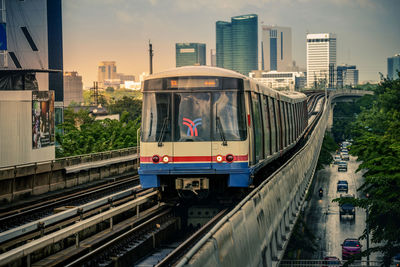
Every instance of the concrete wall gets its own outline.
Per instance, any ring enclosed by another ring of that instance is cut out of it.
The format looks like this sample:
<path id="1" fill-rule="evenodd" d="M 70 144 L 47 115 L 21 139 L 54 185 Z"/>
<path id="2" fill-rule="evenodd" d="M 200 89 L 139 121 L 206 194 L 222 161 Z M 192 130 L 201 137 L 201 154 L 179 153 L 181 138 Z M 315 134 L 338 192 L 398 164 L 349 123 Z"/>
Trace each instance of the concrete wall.
<path id="1" fill-rule="evenodd" d="M 320 151 L 326 127 L 329 108 L 328 104 L 315 130 L 306 145 L 293 160 L 276 172 L 270 179 L 259 186 L 226 216 L 194 247 L 188 252 L 178 266 L 271 266 L 277 266 L 283 255 L 291 233 L 307 192 L 313 176 Z"/>
<path id="2" fill-rule="evenodd" d="M 20 198 L 35 195 L 39 195 L 50 191 L 59 190 L 106 178 L 115 178 L 136 173 L 138 168 L 138 160 L 137 147 L 103 152 L 93 154 L 83 155 L 41 162 L 37 162 L 16 166 L 12 166 L 0 168 L 0 202 L 11 202 Z"/>
<path id="3" fill-rule="evenodd" d="M 23 164 L 33 162 L 49 160 L 55 160 L 55 145 L 37 149 L 32 149 L 32 91 L 0 91 L 0 167 Z"/>

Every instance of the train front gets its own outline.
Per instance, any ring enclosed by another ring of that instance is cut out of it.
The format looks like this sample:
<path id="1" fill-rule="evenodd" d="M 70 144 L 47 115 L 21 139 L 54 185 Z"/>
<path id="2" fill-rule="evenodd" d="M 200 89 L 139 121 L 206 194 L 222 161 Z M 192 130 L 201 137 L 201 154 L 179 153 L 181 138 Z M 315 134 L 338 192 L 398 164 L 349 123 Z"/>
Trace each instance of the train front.
<path id="1" fill-rule="evenodd" d="M 140 166 L 139 171 L 140 181 L 143 188 L 159 187 L 162 191 L 177 194 L 181 197 L 194 197 L 203 198 L 212 193 L 221 195 L 230 187 L 242 188 L 249 186 L 250 182 L 248 163 L 248 144 L 243 79 L 234 75 L 229 71 L 230 76 L 212 76 L 216 70 L 223 73 L 221 69 L 202 67 L 184 67 L 162 74 L 152 76 L 145 80 L 143 87 L 143 105 L 140 150 Z M 199 75 L 191 70 L 203 70 Z"/>

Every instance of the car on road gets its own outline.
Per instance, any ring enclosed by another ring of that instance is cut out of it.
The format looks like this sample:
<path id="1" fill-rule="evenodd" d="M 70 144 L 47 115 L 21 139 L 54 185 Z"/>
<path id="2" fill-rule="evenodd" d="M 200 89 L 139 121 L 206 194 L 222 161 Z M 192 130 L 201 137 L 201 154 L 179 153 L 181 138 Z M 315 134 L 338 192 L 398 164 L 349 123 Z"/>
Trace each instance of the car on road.
<path id="1" fill-rule="evenodd" d="M 339 155 L 335 155 L 334 160 L 334 164 L 337 165 L 341 162 L 341 156 Z"/>
<path id="2" fill-rule="evenodd" d="M 341 159 L 347 161 L 349 161 L 350 160 L 349 155 L 348 153 L 344 152 L 342 152 L 341 155 Z"/>
<path id="3" fill-rule="evenodd" d="M 344 171 L 342 172 L 347 172 L 347 162 L 342 161 L 340 162 L 339 162 L 338 166 L 338 170 L 339 172 Z"/>
<path id="4" fill-rule="evenodd" d="M 339 180 L 337 183 L 337 192 L 339 192 L 343 191 L 347 193 L 348 193 L 348 182 L 345 180 Z"/>
<path id="5" fill-rule="evenodd" d="M 393 262 L 394 266 L 399 267 L 400 267 L 400 253 L 397 253 L 393 258 Z"/>
<path id="6" fill-rule="evenodd" d="M 354 238 L 348 238 L 344 240 L 345 241 L 341 244 L 342 248 L 342 259 L 345 260 L 346 260 L 355 255 L 359 255 L 361 253 L 361 249 L 362 245 L 360 243 L 358 239 Z"/>
<path id="7" fill-rule="evenodd" d="M 338 257 L 334 256 L 326 256 L 328 257 L 324 257 L 323 261 L 322 265 L 323 263 L 322 267 L 340 266 L 342 266 L 341 263 L 340 259 Z"/>
<path id="8" fill-rule="evenodd" d="M 347 215 L 348 215 L 352 216 L 352 220 L 355 220 L 355 207 L 352 203 L 348 202 L 354 199 L 354 195 L 343 195 L 345 196 L 340 195 L 340 199 L 345 202 L 343 203 L 342 201 L 339 205 L 339 209 L 340 221 L 342 218 L 342 216 Z"/>

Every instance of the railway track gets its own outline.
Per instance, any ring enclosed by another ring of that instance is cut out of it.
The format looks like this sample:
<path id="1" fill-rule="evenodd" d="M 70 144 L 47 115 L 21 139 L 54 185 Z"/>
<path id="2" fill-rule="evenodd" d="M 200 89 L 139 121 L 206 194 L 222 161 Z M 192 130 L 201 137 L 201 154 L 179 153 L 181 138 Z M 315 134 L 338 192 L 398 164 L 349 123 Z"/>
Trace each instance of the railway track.
<path id="1" fill-rule="evenodd" d="M 132 177 L 102 185 L 65 195 L 59 196 L 53 199 L 48 199 L 42 202 L 32 204 L 12 210 L 10 210 L 0 213 L 0 233 L 25 224 L 29 222 L 35 221 L 50 215 L 54 213 L 54 209 L 66 206 L 78 206 L 103 197 L 123 190 L 139 184 L 139 179 L 137 175 Z"/>
<path id="2" fill-rule="evenodd" d="M 130 196 L 124 199 L 120 199 L 120 203 L 116 203 L 103 210 L 98 210 L 92 214 L 69 218 L 67 224 L 63 221 L 58 222 L 52 230 L 30 239 L 20 245 L 11 248 L 0 255 L 0 265 L 9 264 L 17 266 L 26 265 L 30 266 L 32 262 L 35 262 L 35 266 L 53 266 L 58 265 L 62 262 L 72 261 L 81 253 L 87 254 L 91 250 L 102 245 L 111 239 L 128 231 L 130 228 L 135 227 L 146 219 L 155 217 L 154 212 L 165 208 L 165 205 L 161 205 L 158 201 L 158 192 L 153 190 L 147 190 L 140 195 Z M 8 242 L 14 242 L 17 240 L 13 239 Z M 59 218 L 64 216 L 60 213 Z"/>

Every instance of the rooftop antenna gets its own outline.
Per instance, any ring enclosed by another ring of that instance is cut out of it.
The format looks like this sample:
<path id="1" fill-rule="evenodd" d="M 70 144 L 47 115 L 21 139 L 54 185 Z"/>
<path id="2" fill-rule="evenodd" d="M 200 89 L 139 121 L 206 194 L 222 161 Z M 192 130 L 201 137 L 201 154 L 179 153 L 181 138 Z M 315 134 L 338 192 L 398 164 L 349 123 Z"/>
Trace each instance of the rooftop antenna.
<path id="1" fill-rule="evenodd" d="M 150 67 L 150 75 L 153 74 L 153 55 L 154 55 L 153 53 L 152 44 L 150 40 L 149 41 L 149 51 Z"/>

